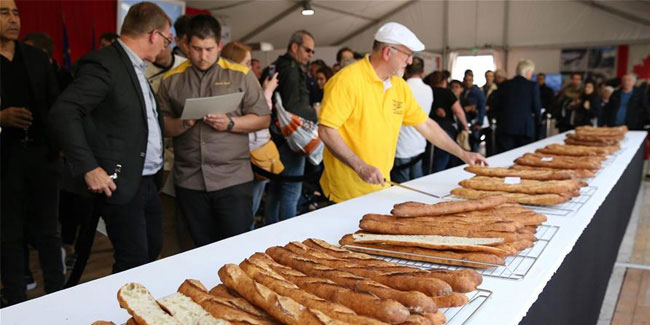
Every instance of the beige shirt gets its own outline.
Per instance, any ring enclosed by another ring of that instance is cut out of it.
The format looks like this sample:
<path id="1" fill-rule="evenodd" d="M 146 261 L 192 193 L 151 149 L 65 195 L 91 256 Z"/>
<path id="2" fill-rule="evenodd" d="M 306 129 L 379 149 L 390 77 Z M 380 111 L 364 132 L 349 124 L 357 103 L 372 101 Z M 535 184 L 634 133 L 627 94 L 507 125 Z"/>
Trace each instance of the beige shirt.
<path id="1" fill-rule="evenodd" d="M 220 132 L 204 123 L 198 121 L 193 127 L 173 140 L 175 154 L 174 169 L 176 185 L 184 189 L 199 190 L 211 192 L 247 182 L 254 178 L 250 165 L 248 133 Z M 175 119 L 181 116 L 185 99 L 190 98 L 215 96 L 244 91 L 244 96 L 238 109 L 227 115 L 234 116 L 242 116 L 247 114 L 266 115 L 270 114 L 260 85 L 252 71 L 246 67 L 221 58 L 208 71 L 201 71 L 192 66 L 189 60 L 168 73 L 163 77 L 158 94 L 162 113 Z"/>

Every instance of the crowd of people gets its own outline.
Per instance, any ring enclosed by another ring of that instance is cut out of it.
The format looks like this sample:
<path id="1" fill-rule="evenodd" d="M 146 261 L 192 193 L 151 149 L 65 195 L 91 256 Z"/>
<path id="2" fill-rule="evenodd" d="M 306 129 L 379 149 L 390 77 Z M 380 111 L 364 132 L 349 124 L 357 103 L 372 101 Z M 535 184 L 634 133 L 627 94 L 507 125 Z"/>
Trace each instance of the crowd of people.
<path id="1" fill-rule="evenodd" d="M 422 42 L 405 26 L 390 22 L 377 29 L 370 54 L 362 55 L 348 48 L 341 48 L 332 67 L 313 59 L 317 41 L 309 31 L 299 30 L 290 35 L 286 52 L 266 68 L 252 56 L 251 48 L 239 42 L 222 43 L 220 23 L 210 15 L 182 16 L 174 22 L 155 4 L 144 2 L 131 6 L 118 35 L 105 33 L 100 39 L 101 49 L 89 53 L 76 62 L 72 74 L 58 66 L 52 58 L 52 43 L 45 33 L 32 33 L 19 42 L 20 13 L 13 0 L 0 0 L 1 117 L 2 305 L 10 305 L 26 300 L 25 290 L 35 283 L 29 269 L 28 246 L 38 250 L 46 293 L 64 288 L 66 267 L 85 266 L 99 217 L 103 218 L 114 252 L 114 274 L 158 259 L 163 245 L 163 210 L 159 193 L 166 181 L 165 193 L 176 198 L 178 227 L 186 227 L 195 246 L 201 246 L 292 217 L 320 205 L 334 204 L 390 186 L 389 180 L 402 182 L 465 163 L 488 164 L 478 152 L 480 144 L 494 130 L 497 142 L 487 153 L 502 152 L 539 139 L 542 106 L 552 113 L 561 129 L 593 123 L 641 128 L 648 118 L 648 89 L 635 87 L 635 77 L 626 74 L 619 89 L 603 87 L 571 77 L 571 82 L 557 97 L 544 84 L 544 74 L 538 74 L 537 83 L 530 81 L 535 65 L 527 59 L 517 65 L 517 76 L 507 81 L 503 70 L 486 72 L 486 84 L 480 87 L 473 83 L 473 71 L 467 70 L 462 81 L 451 80 L 448 71 L 437 71 L 425 76 L 424 61 L 413 54 L 424 49 Z M 230 114 L 208 114 L 197 120 L 182 118 L 187 99 L 225 95 L 241 93 L 242 99 Z M 292 131 L 313 126 L 314 144 L 324 143 L 322 163 L 298 149 L 278 120 L 278 102 L 294 123 Z M 255 220 L 263 206 L 263 217 Z"/>

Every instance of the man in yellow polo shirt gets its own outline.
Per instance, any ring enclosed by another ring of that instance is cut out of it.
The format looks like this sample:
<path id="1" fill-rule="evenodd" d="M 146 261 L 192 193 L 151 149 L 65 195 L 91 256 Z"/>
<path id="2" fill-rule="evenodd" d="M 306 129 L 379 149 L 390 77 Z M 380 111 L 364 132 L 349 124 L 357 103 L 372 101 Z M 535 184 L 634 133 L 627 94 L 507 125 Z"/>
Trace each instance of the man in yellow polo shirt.
<path id="1" fill-rule="evenodd" d="M 385 179 L 390 178 L 390 171 L 393 165 L 399 132 L 402 125 L 412 126 L 428 140 L 436 146 L 453 154 L 469 164 L 488 164 L 480 154 L 465 151 L 458 146 L 435 121 L 431 120 L 419 106 L 408 85 L 402 78 L 406 66 L 412 62 L 413 51 L 424 51 L 424 46 L 408 28 L 393 21 L 380 27 L 375 36 L 372 53 L 365 58 L 339 71 L 326 85 L 319 120 L 319 134 L 326 147 L 324 155 L 324 172 L 320 182 L 325 195 L 332 201 L 340 202 L 378 190 L 386 186 Z"/>

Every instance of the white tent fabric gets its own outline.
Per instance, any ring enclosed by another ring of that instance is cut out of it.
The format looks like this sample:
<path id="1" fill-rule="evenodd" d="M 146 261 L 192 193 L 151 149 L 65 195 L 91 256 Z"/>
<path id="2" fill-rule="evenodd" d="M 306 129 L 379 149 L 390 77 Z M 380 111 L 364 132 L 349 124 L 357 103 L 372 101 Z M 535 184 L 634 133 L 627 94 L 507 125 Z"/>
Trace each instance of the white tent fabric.
<path id="1" fill-rule="evenodd" d="M 575 0 L 553 1 L 436 1 L 414 0 L 378 1 L 353 1 L 311 0 L 316 15 L 303 17 L 300 13 L 302 6 L 300 1 L 275 0 L 243 1 L 229 1 L 186 0 L 189 6 L 208 10 L 231 28 L 232 40 L 242 40 L 247 43 L 260 42 L 269 42 L 277 49 L 284 48 L 291 33 L 299 29 L 306 29 L 313 33 L 318 46 L 349 46 L 361 52 L 370 50 L 373 33 L 384 22 L 397 21 L 411 28 L 426 45 L 427 51 L 440 53 L 446 48 L 450 50 L 480 48 L 555 47 L 650 43 L 650 1 L 583 1 Z"/>

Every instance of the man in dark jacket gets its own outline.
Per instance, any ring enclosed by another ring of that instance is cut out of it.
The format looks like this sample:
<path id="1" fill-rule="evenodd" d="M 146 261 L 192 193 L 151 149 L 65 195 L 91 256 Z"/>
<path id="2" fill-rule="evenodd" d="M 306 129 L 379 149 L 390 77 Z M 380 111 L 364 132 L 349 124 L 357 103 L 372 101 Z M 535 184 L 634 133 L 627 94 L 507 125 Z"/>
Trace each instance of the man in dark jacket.
<path id="1" fill-rule="evenodd" d="M 58 194 L 58 178 L 62 169 L 62 163 L 57 149 L 52 140 L 46 123 L 49 110 L 58 93 L 58 89 L 55 77 L 46 54 L 37 48 L 17 42 L 20 29 L 19 11 L 13 0 L 1 0 L 0 6 L 0 125 L 2 129 L 0 136 L 0 177 L 1 265 L 3 292 L 2 306 L 19 303 L 25 300 L 25 233 L 29 233 L 30 241 L 38 251 L 45 284 L 44 289 L 48 293 L 61 289 L 64 283 L 63 265 L 61 259 L 61 239 L 57 228 Z"/>
<path id="2" fill-rule="evenodd" d="M 315 42 L 313 37 L 308 31 L 300 30 L 292 35 L 285 55 L 279 57 L 275 63 L 279 84 L 276 91 L 280 94 L 284 108 L 289 112 L 313 122 L 317 122 L 317 113 L 310 103 L 310 95 L 306 82 L 306 69 L 314 53 Z M 302 182 L 288 182 L 272 180 L 269 185 L 269 196 L 265 210 L 265 222 L 268 224 L 294 217 L 296 213 L 298 201 L 302 187 Z M 274 139 L 278 145 L 281 160 L 285 168 L 281 176 L 303 176 L 306 158 L 303 154 L 292 151 L 280 133 L 273 129 Z"/>
<path id="3" fill-rule="evenodd" d="M 534 70 L 534 63 L 530 60 L 521 60 L 517 66 L 517 76 L 502 83 L 499 87 L 494 105 L 497 121 L 496 137 L 497 149 L 499 153 L 506 151 L 525 145 L 534 141 L 536 133 L 536 126 L 540 116 L 540 98 L 538 85 L 530 79 Z"/>
<path id="4" fill-rule="evenodd" d="M 603 119 L 602 124 L 599 120 L 599 125 L 614 126 L 627 125 L 630 130 L 642 130 L 644 125 L 649 123 L 650 109 L 647 96 L 645 94 L 647 90 L 640 87 L 634 87 L 637 77 L 633 74 L 627 74 L 622 78 L 621 87 L 612 94 L 609 101 L 603 108 Z"/>
<path id="5" fill-rule="evenodd" d="M 80 60 L 76 78 L 60 96 L 52 108 L 51 119 L 52 126 L 62 146 L 73 177 L 83 179 L 85 188 L 96 195 L 95 210 L 105 221 L 108 235 L 114 248 L 113 274 L 157 259 L 162 245 L 162 209 L 157 187 L 160 183 L 163 160 L 162 153 L 162 117 L 154 95 L 145 77 L 146 62 L 153 62 L 158 54 L 171 43 L 170 27 L 171 21 L 161 8 L 150 2 L 142 2 L 131 7 L 122 26 L 120 39 L 109 46 L 89 54 Z"/>

